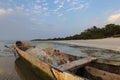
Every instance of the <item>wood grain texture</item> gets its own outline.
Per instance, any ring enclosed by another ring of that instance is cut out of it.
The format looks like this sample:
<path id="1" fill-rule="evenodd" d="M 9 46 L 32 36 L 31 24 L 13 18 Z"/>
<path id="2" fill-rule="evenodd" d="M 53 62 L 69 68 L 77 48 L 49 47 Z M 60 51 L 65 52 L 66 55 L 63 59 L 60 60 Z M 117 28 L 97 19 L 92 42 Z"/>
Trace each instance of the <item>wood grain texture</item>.
<path id="1" fill-rule="evenodd" d="M 62 71 L 66 71 L 76 67 L 80 67 L 79 68 L 85 65 L 86 64 L 91 62 L 97 60 L 97 58 L 92 57 L 89 57 L 85 58 L 71 62 L 72 63 L 68 63 L 61 65 L 58 67 L 56 67 Z"/>
<path id="2" fill-rule="evenodd" d="M 104 80 L 120 80 L 120 75 L 112 73 L 105 71 L 95 68 L 87 66 L 86 65 L 86 70 L 91 74 L 94 76 L 102 78 Z"/>

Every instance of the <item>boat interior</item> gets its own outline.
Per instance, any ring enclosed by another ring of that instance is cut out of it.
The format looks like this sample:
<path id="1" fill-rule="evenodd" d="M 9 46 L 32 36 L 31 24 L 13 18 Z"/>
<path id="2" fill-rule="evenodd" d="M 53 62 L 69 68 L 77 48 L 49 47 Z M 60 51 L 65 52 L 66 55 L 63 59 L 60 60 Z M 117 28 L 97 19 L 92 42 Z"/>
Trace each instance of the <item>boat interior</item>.
<path id="1" fill-rule="evenodd" d="M 71 74 L 79 76 L 85 78 L 89 80 L 120 80 L 120 66 L 111 65 L 100 63 L 99 63 L 95 60 L 92 61 L 92 59 L 90 63 L 89 60 L 87 63 L 87 61 L 82 63 L 81 65 L 80 62 L 78 63 L 80 64 L 78 67 L 77 65 L 69 69 L 67 69 L 67 72 L 71 73 Z"/>
<path id="2" fill-rule="evenodd" d="M 35 47 L 29 44 L 25 43 L 24 43 L 20 41 L 17 41 L 16 44 L 17 47 L 22 50 L 25 51 L 32 47 Z"/>
<path id="3" fill-rule="evenodd" d="M 54 52 L 55 51 L 51 52 L 53 54 L 51 55 L 47 52 L 50 52 L 46 50 L 42 50 L 46 53 L 44 54 L 48 54 L 47 55 L 45 59 L 43 60 L 41 61 L 43 61 L 49 64 L 50 63 L 51 65 L 51 61 L 48 61 L 47 58 L 46 60 L 47 56 L 51 56 L 52 58 L 56 58 L 56 61 L 59 60 L 64 57 L 65 58 L 67 59 L 61 60 L 59 64 L 57 64 L 57 66 L 63 64 L 67 63 L 68 59 L 69 61 L 70 62 L 80 59 L 80 57 L 71 55 L 69 54 L 63 53 L 58 50 L 54 50 L 56 51 Z M 26 43 L 19 41 L 17 41 L 16 44 L 17 47 L 23 51 L 27 52 L 27 50 L 29 50 L 31 48 L 36 48 L 36 47 Z M 39 60 L 41 60 L 40 58 L 42 57 L 40 57 Z M 40 50 L 36 51 L 39 52 L 39 51 Z M 43 57 L 45 57 L 44 55 Z M 57 51 L 58 51 L 58 52 L 57 53 Z"/>

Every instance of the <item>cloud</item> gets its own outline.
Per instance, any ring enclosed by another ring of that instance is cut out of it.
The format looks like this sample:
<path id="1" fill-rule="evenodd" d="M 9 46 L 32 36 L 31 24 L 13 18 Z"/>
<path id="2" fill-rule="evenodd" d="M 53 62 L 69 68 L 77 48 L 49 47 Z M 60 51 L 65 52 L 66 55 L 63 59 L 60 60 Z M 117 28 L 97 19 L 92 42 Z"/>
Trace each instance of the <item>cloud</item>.
<path id="1" fill-rule="evenodd" d="M 40 5 L 36 5 L 35 4 L 34 9 L 41 9 L 42 6 Z"/>
<path id="2" fill-rule="evenodd" d="M 39 15 L 42 13 L 40 10 L 35 10 L 30 14 L 34 14 Z"/>
<path id="3" fill-rule="evenodd" d="M 53 10 L 53 12 L 57 12 L 59 10 L 64 7 L 64 2 L 61 2 L 60 5 L 59 4 L 55 10 Z"/>
<path id="4" fill-rule="evenodd" d="M 63 16 L 63 14 L 62 13 L 58 13 L 58 16 Z"/>
<path id="5" fill-rule="evenodd" d="M 10 8 L 8 9 L 7 10 L 8 13 L 13 11 L 14 10 Z"/>
<path id="6" fill-rule="evenodd" d="M 16 6 L 16 10 L 20 11 L 25 9 L 24 8 L 23 6 L 22 6 Z"/>
<path id="7" fill-rule="evenodd" d="M 36 0 L 37 3 L 46 2 L 46 0 Z"/>
<path id="8" fill-rule="evenodd" d="M 2 15 L 6 13 L 7 12 L 3 9 L 0 9 L 0 15 Z"/>
<path id="9" fill-rule="evenodd" d="M 36 0 L 37 3 L 41 2 L 43 0 Z"/>
<path id="10" fill-rule="evenodd" d="M 61 29 L 62 24 L 57 25 L 60 18 L 64 18 L 64 21 L 60 20 L 61 22 L 68 21 L 66 20 L 70 18 L 61 17 L 56 18 L 57 15 L 58 16 L 62 16 L 66 14 L 70 14 L 67 12 L 67 10 L 71 11 L 70 13 L 71 14 L 73 10 L 74 11 L 76 11 L 85 8 L 86 4 L 89 1 L 85 0 L 86 1 L 82 0 L 29 0 L 11 0 L 7 1 L 1 0 L 0 3 L 0 32 L 1 39 L 29 39 L 37 37 L 51 37 L 51 31 L 53 36 L 53 37 L 59 35 L 60 32 L 67 29 Z M 49 16 L 48 18 L 43 16 Z M 55 21 L 55 22 L 51 20 L 54 19 Z M 3 16 L 1 16 L 1 15 L 5 15 Z M 44 19 L 43 20 L 43 21 L 40 20 Z M 83 1 L 85 2 L 80 2 Z M 25 15 L 27 14 L 28 16 Z M 53 34 L 56 33 L 58 34 Z M 56 16 L 54 16 L 55 14 Z M 56 20 L 57 19 L 59 20 Z M 25 37 L 26 36 L 28 37 Z"/>
<path id="11" fill-rule="evenodd" d="M 0 15 L 2 15 L 10 13 L 14 10 L 10 8 L 8 9 L 0 9 Z"/>
<path id="12" fill-rule="evenodd" d="M 54 0 L 54 4 L 58 4 L 60 1 L 61 0 Z"/>
<path id="13" fill-rule="evenodd" d="M 42 4 L 43 6 L 47 6 L 48 5 L 47 1 L 46 3 Z"/>
<path id="14" fill-rule="evenodd" d="M 79 10 L 85 8 L 89 7 L 88 6 L 88 3 L 86 2 L 82 2 L 79 0 L 72 1 L 68 0 L 70 5 L 69 4 L 69 8 L 65 11 L 74 11 Z"/>
<path id="15" fill-rule="evenodd" d="M 78 6 L 80 7 L 76 7 L 68 9 L 67 11 L 74 11 L 79 10 L 83 8 L 83 6 Z"/>
<path id="16" fill-rule="evenodd" d="M 45 14 L 44 12 L 44 16 L 50 16 L 50 13 L 46 12 Z"/>
<path id="17" fill-rule="evenodd" d="M 21 12 L 17 12 L 15 9 L 12 13 L 13 14 L 8 14 L 4 16 L 0 16 L 0 35 L 1 39 L 5 39 L 6 40 L 11 39 L 9 40 L 14 40 L 19 39 L 17 40 L 26 39 L 30 39 L 35 37 L 36 35 L 36 37 L 41 35 L 42 36 L 41 34 L 37 34 L 41 32 L 42 33 L 43 33 L 41 29 L 41 26 L 45 26 L 41 23 L 43 23 L 43 21 L 41 21 L 42 17 L 39 21 L 39 18 L 37 21 L 36 17 L 28 16 L 24 15 L 24 13 L 20 11 Z M 5 14 L 10 11 L 12 10 L 10 9 L 6 9 L 5 12 Z M 45 24 L 47 24 L 46 22 Z M 26 36 L 28 37 L 25 37 Z"/>
<path id="18" fill-rule="evenodd" d="M 9 0 L 11 2 L 14 0 Z"/>
<path id="19" fill-rule="evenodd" d="M 29 15 L 34 16 L 36 15 L 37 16 L 42 14 L 43 15 L 47 13 L 52 14 L 50 15 L 54 14 L 53 15 L 57 14 L 59 16 L 60 16 L 67 12 L 68 11 L 72 11 L 70 12 L 75 11 L 77 11 L 81 9 L 86 8 L 87 4 L 86 5 L 87 1 L 81 0 L 52 0 L 47 2 L 47 0 L 35 0 L 27 2 L 29 1 L 27 0 L 22 1 L 20 0 L 19 3 L 20 1 L 19 5 L 17 2 L 19 2 L 16 0 L 9 0 L 9 2 L 5 2 L 1 1 L 0 3 L 0 7 L 2 8 L 2 7 L 6 9 L 1 9 L 0 10 L 0 15 L 5 14 L 9 12 L 9 13 L 12 12 L 18 12 Z M 56 13 L 62 13 L 59 15 Z M 10 9 L 7 11 L 5 10 Z"/>
<path id="20" fill-rule="evenodd" d="M 67 2 L 70 2 L 72 0 L 67 0 Z"/>
<path id="21" fill-rule="evenodd" d="M 109 16 L 107 20 L 109 21 L 107 22 L 116 22 L 120 20 L 120 13 L 116 13 L 118 14 L 114 14 L 110 16 Z"/>
<path id="22" fill-rule="evenodd" d="M 47 7 L 43 7 L 44 12 L 45 11 L 48 11 L 48 8 Z"/>

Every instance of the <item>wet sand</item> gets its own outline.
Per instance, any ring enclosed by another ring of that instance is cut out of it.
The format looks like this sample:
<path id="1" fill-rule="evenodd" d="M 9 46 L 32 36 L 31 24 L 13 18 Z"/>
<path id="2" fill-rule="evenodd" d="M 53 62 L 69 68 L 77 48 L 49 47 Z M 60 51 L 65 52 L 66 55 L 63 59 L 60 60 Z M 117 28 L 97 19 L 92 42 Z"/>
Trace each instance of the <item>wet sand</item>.
<path id="1" fill-rule="evenodd" d="M 120 53 L 120 38 L 106 38 L 102 39 L 96 39 L 82 40 L 69 40 L 55 41 L 51 41 L 54 42 L 63 43 L 67 44 L 71 44 L 81 46 L 94 47 L 99 48 L 108 49 L 116 51 L 119 51 Z"/>
<path id="2" fill-rule="evenodd" d="M 45 80 L 41 77 L 39 77 L 36 75 L 34 73 L 30 67 L 32 65 L 28 65 L 19 58 L 11 57 L 1 57 L 0 60 L 0 80 Z"/>
<path id="3" fill-rule="evenodd" d="M 15 69 L 15 63 L 14 65 L 15 57 L 0 57 L 0 80 L 20 80 L 20 78 L 17 73 Z"/>
<path id="4" fill-rule="evenodd" d="M 15 69 L 15 64 L 14 63 L 16 59 L 14 56 L 14 55 L 11 50 L 3 46 L 6 45 L 11 46 L 11 44 L 14 44 L 8 41 L 0 41 L 0 80 L 20 80 L 20 78 Z"/>

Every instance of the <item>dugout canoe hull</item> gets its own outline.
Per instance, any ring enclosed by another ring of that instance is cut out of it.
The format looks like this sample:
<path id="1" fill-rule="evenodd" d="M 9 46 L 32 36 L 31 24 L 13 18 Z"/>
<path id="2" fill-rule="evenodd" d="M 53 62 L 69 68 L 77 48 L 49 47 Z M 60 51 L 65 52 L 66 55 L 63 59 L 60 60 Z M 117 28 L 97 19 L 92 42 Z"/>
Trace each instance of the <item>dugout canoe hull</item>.
<path id="1" fill-rule="evenodd" d="M 100 59 L 92 58 L 85 58 L 81 60 L 77 60 L 72 62 L 68 64 L 64 64 L 59 66 L 60 67 L 56 67 L 52 65 L 46 63 L 37 59 L 36 59 L 27 53 L 26 54 L 25 50 L 31 48 L 29 47 L 33 47 L 33 46 L 27 43 L 18 41 L 15 44 L 15 49 L 21 58 L 30 63 L 33 68 L 34 69 L 38 70 L 34 72 L 38 75 L 39 75 L 39 71 L 43 71 L 46 77 L 48 77 L 48 80 L 97 80 L 95 79 L 100 80 L 120 80 L 120 63 L 118 60 L 117 62 L 113 61 L 109 62 L 110 61 L 105 61 Z M 23 49 L 19 47 L 18 43 L 22 43 L 22 47 L 23 46 L 27 49 Z"/>

